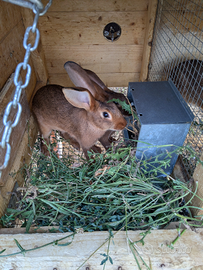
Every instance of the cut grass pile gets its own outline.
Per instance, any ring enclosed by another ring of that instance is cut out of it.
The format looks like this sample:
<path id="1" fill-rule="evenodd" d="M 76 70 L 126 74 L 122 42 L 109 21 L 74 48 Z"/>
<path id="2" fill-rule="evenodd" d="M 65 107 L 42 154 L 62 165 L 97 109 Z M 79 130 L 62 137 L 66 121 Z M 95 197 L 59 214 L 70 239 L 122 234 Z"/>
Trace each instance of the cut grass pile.
<path id="1" fill-rule="evenodd" d="M 59 231 L 74 231 L 82 228 L 83 231 L 119 230 L 123 228 L 130 230 L 156 228 L 162 228 L 172 221 L 179 221 L 187 226 L 198 220 L 190 215 L 191 208 L 190 203 L 191 199 L 196 195 L 189 188 L 187 183 L 183 183 L 178 179 L 174 179 L 170 176 L 159 178 L 155 175 L 160 172 L 162 166 L 166 166 L 169 164 L 170 152 L 164 160 L 160 161 L 160 167 L 154 169 L 147 173 L 144 173 L 144 166 L 146 162 L 149 166 L 150 161 L 137 161 L 135 155 L 135 149 L 128 145 L 124 147 L 120 145 L 111 149 L 105 153 L 99 154 L 94 154 L 94 158 L 87 161 L 79 155 L 77 164 L 72 156 L 59 158 L 56 153 L 50 150 L 50 157 L 46 157 L 41 154 L 37 147 L 33 150 L 33 154 L 30 165 L 25 168 L 26 176 L 26 180 L 25 187 L 19 189 L 18 194 L 21 198 L 17 204 L 17 209 L 7 209 L 6 215 L 1 218 L 1 222 L 4 227 L 14 226 L 16 219 L 20 220 L 28 232 L 31 226 L 59 226 Z M 187 203 L 185 199 L 189 194 L 191 198 Z M 184 151 L 184 148 L 178 148 L 178 152 Z M 198 221 L 198 225 L 201 225 L 202 221 Z M 192 153 L 191 158 L 196 154 Z"/>

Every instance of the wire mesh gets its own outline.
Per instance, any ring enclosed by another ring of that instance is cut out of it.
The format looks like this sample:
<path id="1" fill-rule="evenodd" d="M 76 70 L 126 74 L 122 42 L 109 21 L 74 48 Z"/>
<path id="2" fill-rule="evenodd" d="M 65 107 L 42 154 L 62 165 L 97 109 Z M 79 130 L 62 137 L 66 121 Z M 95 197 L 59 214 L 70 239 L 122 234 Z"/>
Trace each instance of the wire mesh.
<path id="1" fill-rule="evenodd" d="M 172 80 L 192 111 L 195 117 L 185 142 L 185 145 L 190 145 L 197 153 L 201 154 L 203 147 L 203 0 L 159 0 L 158 4 L 156 20 L 153 39 L 152 49 L 149 67 L 148 81 L 161 81 L 170 79 Z M 189 174 L 192 175 L 196 164 L 195 158 L 187 162 L 189 153 L 185 152 L 183 157 L 184 163 Z"/>

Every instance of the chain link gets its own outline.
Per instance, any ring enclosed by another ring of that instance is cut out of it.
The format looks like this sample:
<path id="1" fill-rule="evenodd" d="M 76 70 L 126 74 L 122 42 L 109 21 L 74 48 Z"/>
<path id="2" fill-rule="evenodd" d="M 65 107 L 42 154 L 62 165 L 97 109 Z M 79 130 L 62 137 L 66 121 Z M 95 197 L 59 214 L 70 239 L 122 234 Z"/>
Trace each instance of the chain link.
<path id="1" fill-rule="evenodd" d="M 31 26 L 27 28 L 24 36 L 23 45 L 26 50 L 27 50 L 28 46 L 27 42 L 28 40 L 29 34 L 33 27 L 34 26 Z M 35 42 L 33 46 L 34 47 L 30 47 L 30 51 L 33 51 L 37 48 L 40 36 L 40 35 L 39 31 L 36 27 L 33 33 L 36 32 L 36 37 Z"/>
<path id="2" fill-rule="evenodd" d="M 32 0 L 28 1 L 22 0 L 3 0 L 3 1 L 11 3 L 17 5 L 27 8 L 32 9 L 35 14 L 38 13 L 37 9 L 41 10 L 40 11 L 39 16 L 43 16 L 47 11 L 51 5 L 53 0 L 49 0 L 49 1 L 44 9 L 43 10 L 43 5 L 40 0 Z"/>
<path id="3" fill-rule="evenodd" d="M 30 55 L 30 53 L 36 49 L 38 45 L 40 37 L 40 33 L 37 28 L 37 24 L 39 16 L 44 15 L 50 6 L 53 0 L 50 0 L 43 10 L 43 5 L 40 0 L 29 0 L 33 3 L 27 1 L 17 0 L 4 0 L 4 1 L 16 4 L 25 7 L 31 8 L 35 14 L 33 25 L 28 27 L 25 32 L 23 43 L 23 45 L 26 51 L 25 56 L 23 62 L 18 64 L 15 71 L 14 79 L 14 83 L 16 87 L 14 96 L 12 101 L 9 102 L 5 110 L 3 118 L 4 129 L 1 142 L 0 143 L 0 150 L 5 149 L 5 154 L 3 163 L 0 167 L 0 177 L 1 179 L 2 170 L 6 168 L 10 159 L 11 147 L 9 143 L 11 133 L 13 128 L 18 124 L 21 114 L 22 110 L 22 106 L 19 102 L 22 90 L 28 86 L 30 80 L 31 72 L 31 68 L 28 63 Z M 30 43 L 27 44 L 30 32 L 31 31 L 36 35 L 33 47 Z M 25 80 L 24 84 L 19 78 L 21 69 L 26 70 Z M 8 119 L 12 109 L 18 110 L 15 114 L 15 118 L 12 123 L 12 121 Z"/>
<path id="4" fill-rule="evenodd" d="M 38 7 L 41 10 L 43 10 L 43 5 L 40 0 L 32 0 L 28 1 L 22 0 L 3 0 L 3 1 L 11 3 L 17 5 L 27 8 L 29 8 L 33 10 L 36 8 L 34 7 Z"/>
<path id="5" fill-rule="evenodd" d="M 41 14 L 40 12 L 39 16 L 43 16 L 47 11 L 51 5 L 53 0 L 50 0 L 45 7 L 43 11 L 41 11 Z M 33 11 L 34 13 L 38 12 L 35 10 L 35 7 Z"/>

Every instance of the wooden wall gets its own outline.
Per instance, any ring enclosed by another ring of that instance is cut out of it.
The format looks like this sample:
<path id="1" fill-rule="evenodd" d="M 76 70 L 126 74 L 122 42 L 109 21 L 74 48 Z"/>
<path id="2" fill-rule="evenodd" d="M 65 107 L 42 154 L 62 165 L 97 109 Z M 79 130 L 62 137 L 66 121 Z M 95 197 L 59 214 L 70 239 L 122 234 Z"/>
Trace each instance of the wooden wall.
<path id="1" fill-rule="evenodd" d="M 149 0 L 110 0 L 98 1 L 86 0 L 82 1 L 78 0 L 73 1 L 67 0 L 54 1 L 50 9 L 44 16 L 40 18 L 40 29 L 42 42 L 45 54 L 49 77 L 49 82 L 61 84 L 65 86 L 70 85 L 68 76 L 63 67 L 64 63 L 69 60 L 74 61 L 80 64 L 85 68 L 95 71 L 104 82 L 109 86 L 128 86 L 128 82 L 139 80 L 142 62 L 144 44 L 147 21 Z M 103 35 L 103 30 L 106 24 L 112 22 L 116 22 L 121 26 L 122 32 L 121 36 L 117 41 L 113 42 L 106 40 Z"/>
<path id="2" fill-rule="evenodd" d="M 15 69 L 18 63 L 23 62 L 25 51 L 23 44 L 23 39 L 25 31 L 25 23 L 22 14 L 22 10 L 20 7 L 0 1 L 0 73 L 1 71 L 0 80 L 0 142 L 4 131 L 3 118 L 5 109 L 9 101 L 12 100 L 15 91 L 15 87 L 13 80 Z M 30 150 L 28 144 L 28 125 L 30 132 L 30 146 L 35 141 L 37 129 L 32 117 L 31 118 L 29 104 L 36 85 L 37 79 L 32 59 L 30 59 L 29 63 L 32 69 L 32 73 L 28 87 L 22 91 L 20 102 L 22 106 L 22 111 L 20 120 L 17 126 L 13 128 L 10 138 L 11 151 L 10 158 L 7 168 L 2 171 L 2 175 L 0 179 L 0 217 L 3 213 L 7 206 L 14 186 L 17 180 L 19 185 L 23 185 L 23 177 L 19 174 L 16 175 L 12 173 L 17 172 L 22 165 L 30 158 L 29 154 Z M 5 151 L 0 146 L 0 166 L 4 163 Z M 13 109 L 8 120 L 14 120 L 16 112 Z M 23 82 L 25 81 L 25 72 L 21 72 L 20 76 Z"/>

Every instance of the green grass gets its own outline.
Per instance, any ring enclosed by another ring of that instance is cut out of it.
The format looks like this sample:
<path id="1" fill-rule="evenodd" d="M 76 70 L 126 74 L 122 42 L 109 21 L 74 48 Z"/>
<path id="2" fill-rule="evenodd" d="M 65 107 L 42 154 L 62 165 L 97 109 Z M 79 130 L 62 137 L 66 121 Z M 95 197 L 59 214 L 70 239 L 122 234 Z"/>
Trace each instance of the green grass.
<path id="1" fill-rule="evenodd" d="M 6 215 L 1 218 L 1 222 L 4 227 L 8 227 L 13 225 L 16 218 L 22 220 L 23 226 L 29 231 L 30 226 L 59 226 L 59 230 L 64 232 L 67 231 L 72 232 L 81 227 L 85 231 L 119 230 L 124 227 L 130 230 L 156 228 L 162 228 L 172 221 L 178 221 L 188 224 L 198 219 L 192 217 L 190 213 L 191 207 L 185 200 L 186 195 L 196 196 L 188 187 L 187 183 L 183 183 L 178 179 L 174 179 L 170 176 L 159 178 L 155 175 L 165 166 L 169 163 L 170 153 L 168 153 L 168 157 L 158 163 L 161 165 L 146 174 L 144 171 L 145 164 L 149 165 L 150 161 L 143 161 L 141 162 L 136 160 L 134 148 L 130 146 L 119 146 L 101 154 L 94 154 L 94 158 L 87 162 L 79 155 L 75 164 L 75 158 L 68 157 L 58 158 L 56 153 L 50 150 L 50 157 L 43 156 L 36 146 L 33 151 L 33 155 L 29 166 L 25 167 L 26 177 L 25 187 L 19 192 L 22 199 L 17 204 L 16 209 L 7 209 Z M 185 148 L 177 148 L 179 153 Z M 191 157 L 196 154 L 192 152 Z"/>

